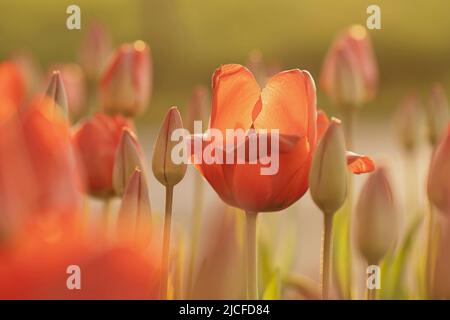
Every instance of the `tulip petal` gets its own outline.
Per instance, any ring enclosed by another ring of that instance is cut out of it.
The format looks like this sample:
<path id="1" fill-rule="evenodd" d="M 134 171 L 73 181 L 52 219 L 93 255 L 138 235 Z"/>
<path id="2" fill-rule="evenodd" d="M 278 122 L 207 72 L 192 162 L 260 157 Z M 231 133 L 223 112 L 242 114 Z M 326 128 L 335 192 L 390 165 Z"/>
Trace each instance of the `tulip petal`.
<path id="1" fill-rule="evenodd" d="M 215 164 L 217 163 L 208 164 L 204 161 L 203 157 L 203 153 L 206 147 L 210 142 L 204 138 L 204 135 L 192 135 L 187 139 L 188 145 L 188 150 L 190 150 L 191 160 L 195 166 L 216 192 L 220 196 L 223 201 L 232 206 L 237 206 L 233 197 L 232 192 L 225 179 L 223 171 L 222 164 Z M 195 148 L 195 144 L 197 144 L 201 147 L 197 150 Z"/>
<path id="2" fill-rule="evenodd" d="M 249 129 L 252 122 L 252 113 L 254 108 L 260 97 L 260 88 L 251 72 L 246 68 L 240 65 L 234 64 L 229 64 L 222 66 L 216 70 L 213 76 L 213 88 L 212 109 L 210 127 L 219 129 L 225 132 L 226 129 L 237 129 L 235 128 Z"/>
<path id="3" fill-rule="evenodd" d="M 328 117 L 325 112 L 324 112 L 321 110 L 319 110 L 317 114 L 317 140 L 319 141 L 323 136 L 327 129 L 329 125 L 329 121 Z"/>
<path id="4" fill-rule="evenodd" d="M 282 134 L 307 136 L 311 139 L 315 139 L 315 124 L 316 120 L 315 103 L 315 88 L 312 79 L 307 72 L 297 69 L 279 72 L 269 80 L 266 86 L 261 92 L 262 108 L 255 120 L 254 125 L 256 129 L 279 129 Z"/>
<path id="5" fill-rule="evenodd" d="M 367 156 L 358 154 L 350 151 L 347 151 L 346 155 L 347 157 L 347 165 L 350 170 L 355 174 L 367 173 L 371 172 L 375 170 L 375 165 L 372 159 Z"/>

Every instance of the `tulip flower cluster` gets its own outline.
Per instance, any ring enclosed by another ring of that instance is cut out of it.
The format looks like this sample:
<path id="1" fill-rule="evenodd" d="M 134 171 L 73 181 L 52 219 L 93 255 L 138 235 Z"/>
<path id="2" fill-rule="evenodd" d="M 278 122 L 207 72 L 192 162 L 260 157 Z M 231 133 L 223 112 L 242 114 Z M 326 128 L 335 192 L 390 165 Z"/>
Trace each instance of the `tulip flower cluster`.
<path id="1" fill-rule="evenodd" d="M 354 273 L 366 274 L 352 265 L 355 250 L 369 266 L 380 265 L 394 287 L 401 284 L 397 271 L 403 266 L 409 240 L 401 238 L 399 205 L 387 166 L 377 164 L 368 156 L 353 151 L 353 124 L 360 106 L 377 96 L 378 69 L 368 31 L 363 26 L 352 26 L 338 35 L 326 56 L 319 84 L 340 112 L 341 119 L 330 118 L 317 107 L 317 89 L 312 74 L 299 68 L 270 73 L 258 50 L 250 55 L 249 68 L 239 64 L 222 64 L 212 75 L 211 100 L 208 131 L 197 133 L 193 122 L 207 120 L 209 97 L 208 87 L 201 85 L 194 88 L 185 121 L 177 106 L 169 107 L 151 147 L 141 142 L 134 120 L 146 112 L 150 103 L 153 84 L 153 61 L 149 44 L 141 40 L 120 45 L 113 53 L 108 32 L 101 25 L 92 25 L 83 40 L 79 63 L 54 64 L 44 92 L 31 92 L 29 69 L 15 60 L 0 62 L 0 298 L 137 299 L 161 299 L 203 297 L 223 297 L 255 299 L 288 297 L 284 290 L 292 285 L 301 296 L 326 299 L 358 297 L 351 282 Z M 450 240 L 450 128 L 448 122 L 448 105 L 442 85 L 432 87 L 427 116 L 427 138 L 433 149 L 428 175 L 427 194 L 430 203 L 426 264 L 421 278 L 426 279 L 426 297 L 450 298 L 450 278 L 446 273 L 450 260 L 445 244 Z M 263 243 L 258 228 L 260 216 L 289 209 L 308 192 L 323 217 L 323 229 L 319 284 L 306 285 L 285 274 L 274 273 L 270 281 L 264 279 L 270 264 L 267 252 L 257 248 Z M 187 280 L 184 284 L 184 245 L 175 211 L 178 191 L 182 191 L 188 164 L 193 164 L 196 170 Z M 397 123 L 401 142 L 409 157 L 414 157 L 420 141 L 413 119 L 420 119 L 417 94 L 409 94 L 402 102 Z M 210 232 L 201 228 L 203 193 L 203 177 L 215 193 L 215 199 L 224 207 Z M 160 212 L 152 211 L 149 168 L 165 190 L 165 207 L 163 223 L 151 216 Z M 82 291 L 72 290 L 61 275 L 73 264 L 83 272 Z M 181 130 L 185 133 L 180 137 L 188 163 L 176 161 L 172 155 L 181 141 L 174 139 Z M 366 180 L 353 208 L 353 179 Z M 238 161 L 194 161 L 205 153 Z M 278 160 L 276 171 L 268 175 L 264 172 L 275 152 Z M 240 130 L 243 140 L 226 141 L 230 130 Z M 367 298 L 374 299 L 388 295 L 367 287 Z M 206 247 L 205 263 L 197 263 L 199 250 Z M 200 247 L 201 232 L 208 236 L 208 245 Z M 251 146 L 256 140 L 257 152 L 252 157 Z M 151 151 L 151 161 L 144 156 Z"/>

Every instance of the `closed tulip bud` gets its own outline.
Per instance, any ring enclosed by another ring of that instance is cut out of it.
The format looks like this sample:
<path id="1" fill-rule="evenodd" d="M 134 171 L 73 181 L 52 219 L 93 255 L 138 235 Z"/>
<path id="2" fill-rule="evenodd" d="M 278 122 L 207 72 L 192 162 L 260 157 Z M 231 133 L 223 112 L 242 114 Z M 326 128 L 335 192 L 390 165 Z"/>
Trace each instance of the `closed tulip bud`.
<path id="1" fill-rule="evenodd" d="M 68 120 L 68 108 L 67 97 L 65 87 L 61 75 L 60 71 L 53 71 L 46 93 L 46 96 L 51 99 L 54 104 L 54 108 L 60 108 L 60 109 Z"/>
<path id="2" fill-rule="evenodd" d="M 92 195 L 104 198 L 115 196 L 115 191 L 113 187 L 113 171 L 117 148 L 124 128 L 132 128 L 133 124 L 126 119 L 120 116 L 110 116 L 100 113 L 96 113 L 90 118 L 79 124 L 74 130 L 72 137 L 73 142 L 77 150 L 84 168 L 87 182 L 88 192 Z"/>
<path id="3" fill-rule="evenodd" d="M 73 121 L 79 119 L 86 107 L 85 77 L 84 73 L 82 69 L 79 65 L 72 63 L 65 64 L 61 64 L 55 65 L 53 67 L 54 70 L 59 70 L 61 79 L 65 89 L 67 100 L 67 104 L 69 115 L 69 119 Z"/>
<path id="4" fill-rule="evenodd" d="M 318 145 L 314 155 L 309 179 L 310 187 L 310 191 L 312 198 L 318 207 L 326 214 L 332 214 L 338 210 L 343 204 L 347 195 L 347 174 L 348 176 L 344 135 L 342 129 L 340 121 L 333 118 L 328 128 Z"/>
<path id="5" fill-rule="evenodd" d="M 367 30 L 362 25 L 356 25 L 351 27 L 339 35 L 332 45 L 325 59 L 321 75 L 320 82 L 323 89 L 338 106 L 357 106 L 370 100 L 375 96 L 378 80 L 378 71 L 375 57 Z"/>
<path id="6" fill-rule="evenodd" d="M 87 27 L 87 31 L 83 39 L 82 39 L 80 55 L 79 59 L 81 64 L 89 77 L 96 80 L 99 77 L 105 62 L 110 54 L 112 49 L 110 36 L 106 29 L 100 23 L 92 23 Z"/>
<path id="7" fill-rule="evenodd" d="M 197 86 L 194 90 L 189 103 L 188 108 L 188 129 L 192 134 L 194 131 L 194 121 L 205 121 L 207 118 L 207 110 L 209 106 L 209 102 L 208 91 L 205 86 Z"/>
<path id="8" fill-rule="evenodd" d="M 438 208 L 443 213 L 449 217 L 450 213 L 450 139 L 450 124 L 436 148 L 431 161 L 428 177 L 428 196 L 432 204 Z"/>
<path id="9" fill-rule="evenodd" d="M 418 124 L 421 118 L 419 102 L 418 97 L 416 92 L 411 92 L 403 98 L 400 104 L 395 120 L 395 125 L 397 129 L 399 135 L 400 141 L 403 147 L 407 152 L 411 152 L 415 150 L 419 140 Z"/>
<path id="10" fill-rule="evenodd" d="M 148 245 L 151 237 L 151 207 L 148 188 L 145 175 L 140 169 L 135 168 L 133 173 L 129 177 L 119 212 L 119 220 L 117 225 L 119 236 L 124 239 L 133 239 L 139 244 Z"/>
<path id="11" fill-rule="evenodd" d="M 427 115 L 428 139 L 431 145 L 435 146 L 439 140 L 446 127 L 449 120 L 449 106 L 448 101 L 443 88 L 440 84 L 437 84 L 432 87 L 431 93 L 430 102 L 426 109 Z"/>
<path id="12" fill-rule="evenodd" d="M 123 195 L 126 186 L 131 175 L 135 171 L 136 167 L 145 172 L 143 165 L 143 153 L 136 136 L 129 128 L 123 128 L 115 156 L 115 159 L 113 173 L 113 183 L 114 189 L 117 195 Z"/>
<path id="13" fill-rule="evenodd" d="M 119 113 L 128 116 L 135 116 L 144 112 L 148 103 L 151 92 L 152 78 L 152 67 L 150 55 L 150 50 L 147 44 L 142 41 L 137 41 L 133 44 L 124 44 L 117 50 L 102 77 L 100 87 L 100 102 L 102 110 L 107 113 L 114 114 Z"/>
<path id="14" fill-rule="evenodd" d="M 397 213 L 390 182 L 387 175 L 386 169 L 382 167 L 378 167 L 368 178 L 361 192 L 357 203 L 356 210 L 355 228 L 357 244 L 359 251 L 369 264 L 378 264 L 386 254 L 395 244 L 397 237 Z"/>
<path id="15" fill-rule="evenodd" d="M 171 107 L 165 118 L 153 149 L 152 171 L 159 182 L 165 186 L 174 186 L 182 180 L 186 171 L 186 163 L 176 164 L 172 161 L 171 154 L 173 148 L 179 141 L 171 141 L 171 135 L 174 130 L 183 128 L 182 120 L 177 107 Z"/>

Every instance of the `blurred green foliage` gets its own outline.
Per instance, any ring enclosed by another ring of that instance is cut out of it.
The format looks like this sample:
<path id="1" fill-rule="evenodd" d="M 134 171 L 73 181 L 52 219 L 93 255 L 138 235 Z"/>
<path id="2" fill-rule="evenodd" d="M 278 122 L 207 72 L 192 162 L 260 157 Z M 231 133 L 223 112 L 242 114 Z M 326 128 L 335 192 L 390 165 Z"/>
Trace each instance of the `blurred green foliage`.
<path id="1" fill-rule="evenodd" d="M 107 26 L 113 35 L 114 44 L 139 39 L 147 40 L 152 49 L 155 66 L 155 89 L 148 115 L 157 114 L 152 119 L 159 120 L 170 105 L 178 105 L 182 108 L 186 105 L 191 89 L 198 83 L 209 83 L 212 73 L 220 64 L 233 62 L 245 63 L 250 50 L 260 49 L 267 61 L 277 61 L 285 68 L 300 68 L 309 70 L 317 81 L 324 55 L 335 34 L 344 27 L 356 23 L 365 24 L 367 6 L 376 2 L 381 8 L 382 30 L 370 31 L 379 61 L 381 78 L 380 96 L 365 110 L 366 114 L 376 113 L 380 110 L 389 111 L 396 106 L 403 91 L 412 86 L 418 86 L 425 94 L 432 82 L 442 81 L 447 89 L 450 85 L 450 20 L 448 16 L 450 4 L 447 0 L 419 1 L 398 0 L 394 1 L 314 0 L 285 0 L 281 1 L 257 0 L 218 0 L 214 1 L 196 0 L 40 0 L 1 0 L 0 5 L 0 25 L 2 44 L 0 48 L 0 56 L 3 60 L 16 50 L 29 50 L 44 67 L 54 62 L 73 61 L 77 59 L 80 38 L 89 21 L 99 20 Z M 65 26 L 66 8 L 70 3 L 81 6 L 82 30 L 67 30 Z M 319 105 L 328 110 L 329 101 L 319 91 Z"/>

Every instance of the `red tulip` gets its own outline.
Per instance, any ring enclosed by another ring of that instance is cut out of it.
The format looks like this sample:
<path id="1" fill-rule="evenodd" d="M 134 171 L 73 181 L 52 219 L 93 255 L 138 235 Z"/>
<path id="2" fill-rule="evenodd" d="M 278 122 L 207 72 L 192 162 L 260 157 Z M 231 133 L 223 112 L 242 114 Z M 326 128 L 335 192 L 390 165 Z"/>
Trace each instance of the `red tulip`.
<path id="1" fill-rule="evenodd" d="M 89 77 L 96 80 L 100 75 L 102 69 L 103 69 L 105 62 L 110 54 L 112 49 L 110 35 L 101 23 L 92 23 L 87 27 L 87 31 L 82 41 L 80 55 L 80 63 L 83 67 Z"/>
<path id="2" fill-rule="evenodd" d="M 103 197 L 109 197 L 115 194 L 112 181 L 114 163 L 117 147 L 124 128 L 132 128 L 133 126 L 130 121 L 120 116 L 110 116 L 100 113 L 96 113 L 93 117 L 79 124 L 75 129 L 72 136 L 74 144 L 79 154 L 85 170 L 86 175 L 88 192 L 93 195 Z"/>
<path id="3" fill-rule="evenodd" d="M 432 158 L 429 170 L 428 183 L 428 195 L 431 203 L 438 208 L 441 212 L 447 216 L 450 216 L 450 125 L 448 125 L 447 129 L 436 148 Z"/>
<path id="4" fill-rule="evenodd" d="M 142 41 L 137 41 L 133 44 L 124 44 L 118 49 L 109 63 L 102 77 L 100 87 L 100 101 L 102 110 L 107 113 L 114 114 L 119 113 L 128 116 L 134 116 L 143 113 L 146 108 L 151 94 L 152 78 L 152 64 L 150 56 L 150 50 L 147 44 Z"/>
<path id="5" fill-rule="evenodd" d="M 355 25 L 346 30 L 337 37 L 333 43 L 325 59 L 321 75 L 320 82 L 322 89 L 338 104 L 344 106 L 354 106 L 365 102 L 373 98 L 376 92 L 378 77 L 378 71 L 375 57 L 369 36 L 365 28 L 359 25 Z"/>
<path id="6" fill-rule="evenodd" d="M 0 63 L 0 97 L 1 101 L 8 100 L 18 108 L 20 107 L 22 103 L 25 96 L 25 81 L 21 73 L 20 69 L 14 62 L 6 62 Z"/>
<path id="7" fill-rule="evenodd" d="M 246 130 L 253 128 L 260 139 L 264 136 L 259 129 L 279 129 L 280 138 L 279 145 L 279 171 L 273 175 L 261 175 L 261 163 L 251 164 L 247 162 L 243 164 L 208 164 L 204 161 L 197 165 L 200 171 L 219 195 L 227 204 L 251 212 L 277 211 L 288 207 L 302 196 L 308 188 L 308 177 L 313 153 L 316 147 L 317 135 L 317 119 L 315 86 L 309 72 L 296 69 L 280 72 L 269 79 L 266 86 L 261 89 L 250 71 L 241 65 L 230 64 L 218 68 L 213 77 L 213 88 L 212 111 L 209 128 L 219 129 L 225 137 L 227 129 L 240 128 Z"/>

